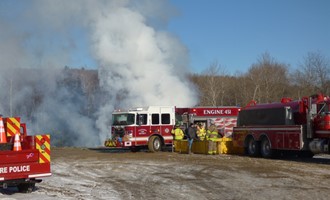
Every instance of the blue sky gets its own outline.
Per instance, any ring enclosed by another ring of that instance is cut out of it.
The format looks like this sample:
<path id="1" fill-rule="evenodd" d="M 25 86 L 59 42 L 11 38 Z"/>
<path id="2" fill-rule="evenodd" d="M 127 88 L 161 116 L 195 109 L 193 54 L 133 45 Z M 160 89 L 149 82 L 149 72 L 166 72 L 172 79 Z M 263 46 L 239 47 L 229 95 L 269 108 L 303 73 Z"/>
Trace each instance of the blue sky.
<path id="1" fill-rule="evenodd" d="M 258 58 L 264 53 L 267 52 L 278 62 L 289 64 L 291 69 L 297 68 L 308 52 L 313 52 L 318 51 L 327 58 L 330 59 L 330 1 L 326 0 L 206 0 L 171 0 L 172 4 L 179 10 L 180 14 L 171 20 L 169 26 L 169 31 L 177 35 L 189 50 L 192 72 L 201 72 L 207 68 L 216 61 L 229 73 L 233 74 L 236 72 L 246 72 L 252 64 L 257 62 Z"/>
<path id="2" fill-rule="evenodd" d="M 237 72 L 246 73 L 250 66 L 258 61 L 261 55 L 267 52 L 278 62 L 288 64 L 292 70 L 297 68 L 308 52 L 319 52 L 328 59 L 330 59 L 330 0 L 169 0 L 170 4 L 177 10 L 177 14 L 171 17 L 165 30 L 178 37 L 189 51 L 190 71 L 194 73 L 200 73 L 207 69 L 212 63 L 217 62 L 229 73 L 233 75 Z M 72 47 L 77 51 L 72 51 L 67 65 L 71 67 L 94 67 L 98 64 L 92 58 L 88 41 L 88 32 L 82 28 L 76 27 L 72 24 L 67 25 L 58 32 L 56 24 L 56 19 L 67 19 L 44 12 L 45 16 L 29 19 L 22 15 L 23 11 L 28 12 L 31 8 L 31 2 L 38 4 L 45 1 L 27 1 L 1 0 L 0 6 L 0 40 L 8 42 L 6 34 L 12 35 L 21 32 L 17 38 L 31 37 L 25 43 L 36 49 L 46 46 L 43 50 L 38 50 L 46 57 L 50 58 L 54 57 L 51 47 L 37 41 L 54 44 L 65 44 L 59 48 L 67 49 Z M 39 27 L 39 18 L 48 18 L 55 21 L 54 29 L 47 29 L 45 25 Z M 47 9 L 53 9 L 59 14 L 62 7 L 54 8 L 55 2 L 53 6 Z M 80 1 L 68 1 L 71 6 Z M 42 31 L 51 34 L 39 36 Z M 7 47 L 3 46 L 4 52 L 9 52 Z M 73 33 L 67 34 L 68 26 Z M 67 56 L 65 52 L 57 57 Z M 170 12 L 165 7 L 162 12 Z M 70 37 L 65 38 L 66 34 Z M 30 29 L 35 31 L 31 33 Z M 12 48 L 14 52 L 18 52 Z"/>

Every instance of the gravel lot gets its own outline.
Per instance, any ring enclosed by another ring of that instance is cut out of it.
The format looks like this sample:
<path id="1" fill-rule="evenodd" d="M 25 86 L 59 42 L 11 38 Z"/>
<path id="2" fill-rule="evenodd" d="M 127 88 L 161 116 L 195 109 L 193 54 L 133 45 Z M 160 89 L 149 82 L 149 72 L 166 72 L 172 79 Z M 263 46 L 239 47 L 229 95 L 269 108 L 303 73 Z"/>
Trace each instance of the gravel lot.
<path id="1" fill-rule="evenodd" d="M 196 154 L 191 155 L 168 152 L 153 153 L 145 152 L 134 153 L 127 151 L 116 152 L 92 150 L 80 148 L 52 148 L 52 177 L 45 178 L 42 183 L 37 184 L 36 190 L 29 194 L 18 193 L 14 188 L 0 191 L 0 199 L 126 199 L 185 199 L 189 200 L 220 199 L 329 199 L 330 183 L 330 157 L 319 157 L 311 159 L 299 159 L 294 157 L 283 159 L 270 159 L 254 158 L 232 155 L 217 155 L 213 156 Z"/>

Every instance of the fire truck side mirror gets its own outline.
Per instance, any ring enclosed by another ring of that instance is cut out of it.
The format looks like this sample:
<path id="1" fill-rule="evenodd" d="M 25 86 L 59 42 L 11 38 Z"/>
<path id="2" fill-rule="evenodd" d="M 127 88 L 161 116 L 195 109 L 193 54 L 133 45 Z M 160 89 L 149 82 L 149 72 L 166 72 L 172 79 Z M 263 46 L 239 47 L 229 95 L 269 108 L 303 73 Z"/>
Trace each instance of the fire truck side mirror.
<path id="1" fill-rule="evenodd" d="M 317 114 L 317 105 L 315 104 L 311 104 L 310 113 L 313 114 Z"/>

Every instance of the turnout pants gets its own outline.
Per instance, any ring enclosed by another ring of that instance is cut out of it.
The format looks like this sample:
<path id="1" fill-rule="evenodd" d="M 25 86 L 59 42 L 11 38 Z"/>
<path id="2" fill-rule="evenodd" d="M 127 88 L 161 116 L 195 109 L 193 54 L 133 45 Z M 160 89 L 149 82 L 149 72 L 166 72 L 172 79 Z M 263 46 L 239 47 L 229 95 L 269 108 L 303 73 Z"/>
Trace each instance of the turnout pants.
<path id="1" fill-rule="evenodd" d="M 217 149 L 217 145 L 216 141 L 210 140 L 208 142 L 208 153 L 209 155 L 216 154 Z"/>

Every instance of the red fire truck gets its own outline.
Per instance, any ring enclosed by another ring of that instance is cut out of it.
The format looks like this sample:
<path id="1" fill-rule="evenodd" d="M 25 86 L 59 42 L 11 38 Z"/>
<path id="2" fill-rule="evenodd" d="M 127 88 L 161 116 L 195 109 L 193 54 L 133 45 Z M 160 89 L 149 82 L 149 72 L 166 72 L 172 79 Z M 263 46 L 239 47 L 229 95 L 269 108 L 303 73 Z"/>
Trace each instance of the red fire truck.
<path id="1" fill-rule="evenodd" d="M 206 128 L 213 122 L 218 128 L 222 136 L 231 137 L 233 127 L 236 125 L 236 120 L 239 108 L 237 107 L 205 107 L 183 108 L 178 108 L 174 106 L 151 106 L 147 107 L 134 108 L 127 110 L 115 110 L 112 115 L 111 137 L 105 141 L 105 147 L 129 148 L 133 151 L 137 150 L 142 147 L 148 147 L 149 150 L 153 152 L 160 151 L 164 147 L 168 145 L 172 145 L 173 139 L 171 132 L 175 125 L 179 124 L 184 131 L 190 123 L 204 123 Z"/>
<path id="2" fill-rule="evenodd" d="M 2 118 L 0 115 L 0 132 L 1 136 L 0 141 L 0 188 L 17 187 L 20 192 L 29 192 L 33 191 L 35 184 L 41 182 L 41 178 L 51 176 L 50 153 L 50 135 L 37 135 L 29 136 L 27 135 L 26 126 L 24 123 L 20 123 L 20 117 L 10 118 Z"/>
<path id="3" fill-rule="evenodd" d="M 275 152 L 293 152 L 307 156 L 312 156 L 321 153 L 329 154 L 330 136 L 330 98 L 320 94 L 309 97 L 305 97 L 300 100 L 294 101 L 289 98 L 282 98 L 281 102 L 276 103 L 258 104 L 252 101 L 247 107 L 241 109 L 239 113 L 237 125 L 234 129 L 233 134 L 233 145 L 237 147 L 245 148 L 246 153 L 251 156 L 260 156 L 267 158 L 273 156 Z"/>

